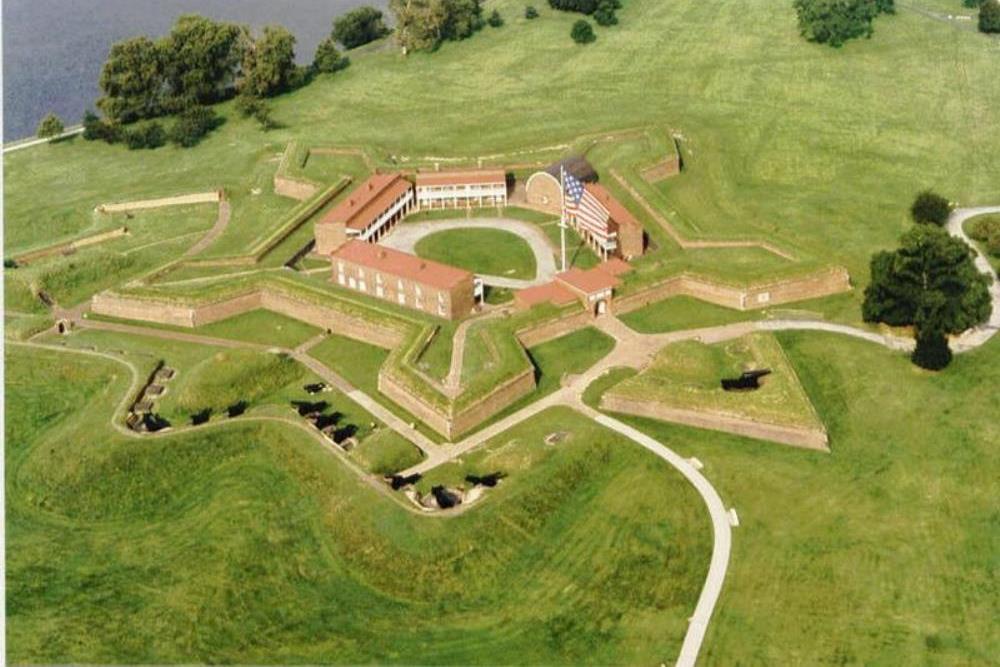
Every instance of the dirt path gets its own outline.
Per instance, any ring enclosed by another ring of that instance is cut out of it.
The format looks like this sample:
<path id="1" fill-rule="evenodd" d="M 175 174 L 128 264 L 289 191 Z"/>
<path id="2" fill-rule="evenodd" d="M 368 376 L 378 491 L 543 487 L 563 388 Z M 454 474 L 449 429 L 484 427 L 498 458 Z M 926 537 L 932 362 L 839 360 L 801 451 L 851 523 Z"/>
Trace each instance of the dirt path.
<path id="1" fill-rule="evenodd" d="M 954 351 L 958 352 L 974 349 L 985 343 L 1000 330 L 1000 279 L 989 260 L 970 237 L 964 232 L 964 224 L 968 219 L 987 214 L 1000 214 L 1000 206 L 956 208 L 949 217 L 947 228 L 950 234 L 965 241 L 975 252 L 975 264 L 979 271 L 991 277 L 990 289 L 992 305 L 992 314 L 987 322 L 964 333 L 951 341 L 951 345 Z"/>
<path id="2" fill-rule="evenodd" d="M 227 228 L 231 217 L 231 206 L 228 200 L 222 199 L 219 203 L 217 220 L 211 229 L 197 242 L 186 251 L 182 256 L 182 258 L 190 257 L 198 254 L 210 246 Z"/>

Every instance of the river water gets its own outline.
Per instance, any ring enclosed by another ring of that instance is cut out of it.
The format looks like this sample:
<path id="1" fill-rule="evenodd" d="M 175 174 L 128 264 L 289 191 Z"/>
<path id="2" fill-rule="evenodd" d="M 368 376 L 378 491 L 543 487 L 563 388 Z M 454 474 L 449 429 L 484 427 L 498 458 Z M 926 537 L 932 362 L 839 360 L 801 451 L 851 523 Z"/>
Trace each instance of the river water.
<path id="1" fill-rule="evenodd" d="M 3 140 L 8 141 L 33 135 L 39 120 L 49 112 L 56 112 L 68 126 L 79 122 L 86 108 L 92 108 L 99 94 L 98 79 L 102 65 L 113 42 L 140 34 L 156 37 L 166 34 L 177 17 L 184 13 L 199 13 L 215 19 L 244 23 L 257 27 L 273 23 L 284 25 L 297 37 L 296 51 L 300 62 L 310 62 L 317 43 L 329 34 L 333 18 L 347 10 L 365 4 L 386 8 L 387 0 L 0 0 L 2 5 L 3 55 Z"/>

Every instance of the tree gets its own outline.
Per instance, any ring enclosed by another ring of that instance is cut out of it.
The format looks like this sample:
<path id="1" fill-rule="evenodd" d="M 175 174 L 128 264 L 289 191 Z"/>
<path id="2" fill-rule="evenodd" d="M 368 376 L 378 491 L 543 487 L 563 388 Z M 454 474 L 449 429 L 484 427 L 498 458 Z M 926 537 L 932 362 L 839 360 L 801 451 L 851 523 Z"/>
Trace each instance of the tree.
<path id="1" fill-rule="evenodd" d="M 342 55 L 337 48 L 334 40 L 331 36 L 320 42 L 315 53 L 312 67 L 316 72 L 327 73 L 331 73 L 343 69 L 349 65 L 350 61 L 347 57 Z"/>
<path id="2" fill-rule="evenodd" d="M 262 99 L 242 92 L 238 97 L 236 101 L 235 107 L 238 112 L 245 117 L 253 117 L 260 124 L 262 129 L 266 131 L 273 129 L 278 126 L 271 116 L 271 109 L 267 103 Z"/>
<path id="3" fill-rule="evenodd" d="M 504 21 L 498 10 L 494 10 L 490 15 L 486 22 L 492 27 L 497 28 L 504 26 Z"/>
<path id="4" fill-rule="evenodd" d="M 170 95 L 169 111 L 180 111 L 194 104 L 209 104 L 226 98 L 234 86 L 244 50 L 248 45 L 249 29 L 231 23 L 217 22 L 201 16 L 188 14 L 180 16 L 169 35 L 159 44 L 165 59 L 165 73 Z"/>
<path id="5" fill-rule="evenodd" d="M 533 19 L 538 18 L 539 14 L 537 10 L 534 6 L 528 5 L 525 9 L 525 18 L 529 20 Z"/>
<path id="6" fill-rule="evenodd" d="M 929 370 L 941 370 L 948 366 L 952 358 L 952 354 L 946 336 L 939 332 L 925 332 L 917 337 L 915 350 L 911 356 L 911 361 L 916 365 Z"/>
<path id="7" fill-rule="evenodd" d="M 148 149 L 153 149 L 161 146 L 166 143 L 167 134 L 162 125 L 156 121 L 152 121 L 142 125 L 136 125 L 124 131 L 124 140 L 129 150 Z"/>
<path id="8" fill-rule="evenodd" d="M 1000 0 L 985 0 L 980 7 L 978 22 L 979 30 L 984 33 L 1000 33 Z"/>
<path id="9" fill-rule="evenodd" d="M 53 138 L 57 137 L 63 133 L 65 128 L 61 119 L 55 113 L 50 113 L 41 120 L 38 126 L 36 134 L 38 138 Z"/>
<path id="10" fill-rule="evenodd" d="M 102 68 L 99 84 L 103 94 L 97 102 L 98 108 L 113 122 L 130 123 L 140 119 L 153 117 L 162 113 L 165 80 L 164 76 L 165 64 L 164 55 L 159 46 L 147 37 L 137 37 L 113 44 L 108 57 Z"/>
<path id="11" fill-rule="evenodd" d="M 935 224 L 939 226 L 945 225 L 951 212 L 951 204 L 947 199 L 929 190 L 924 190 L 917 195 L 911 207 L 911 216 L 915 222 L 925 224 Z"/>
<path id="12" fill-rule="evenodd" d="M 261 97 L 269 97 L 289 89 L 296 70 L 294 47 L 296 39 L 284 26 L 266 26 L 260 38 L 249 43 L 244 50 L 242 77 L 239 88 L 242 92 Z"/>
<path id="13" fill-rule="evenodd" d="M 465 39 L 483 26 L 481 0 L 390 0 L 390 9 L 396 17 L 396 35 L 398 43 L 406 50 L 427 50 L 436 48 L 442 41 Z"/>
<path id="14" fill-rule="evenodd" d="M 199 143 L 201 139 L 218 126 L 220 120 L 212 108 L 203 106 L 192 106 L 181 113 L 170 130 L 169 135 L 171 142 L 183 147 L 191 147 Z"/>
<path id="15" fill-rule="evenodd" d="M 564 11 L 568 11 L 581 13 L 589 15 L 594 13 L 598 7 L 600 0 L 548 0 L 549 5 L 554 9 Z"/>
<path id="16" fill-rule="evenodd" d="M 987 320 L 992 310 L 988 277 L 977 270 L 973 262 L 974 253 L 967 244 L 935 226 L 919 225 L 902 236 L 900 249 L 894 251 L 876 253 L 871 260 L 871 283 L 866 289 L 862 312 L 865 322 L 881 322 L 895 326 L 914 325 L 918 337 L 958 333 Z M 934 343 L 928 339 L 925 345 Z"/>
<path id="17" fill-rule="evenodd" d="M 389 31 L 384 22 L 383 13 L 374 7 L 362 6 L 349 12 L 334 21 L 332 35 L 333 39 L 340 43 L 347 49 L 353 49 L 378 39 L 388 34 Z"/>
<path id="18" fill-rule="evenodd" d="M 797 14 L 800 32 L 807 40 L 827 44 L 834 47 L 842 46 L 848 40 L 863 36 L 870 37 L 873 33 L 873 21 L 880 13 L 895 14 L 894 0 L 793 0 Z"/>
<path id="19" fill-rule="evenodd" d="M 609 26 L 616 25 L 618 21 L 615 4 L 609 0 L 602 0 L 595 11 L 593 16 L 596 23 L 601 26 Z"/>
<path id="20" fill-rule="evenodd" d="M 571 36 L 574 41 L 579 44 L 587 44 L 596 40 L 596 36 L 589 22 L 581 19 L 575 22 L 571 30 Z"/>

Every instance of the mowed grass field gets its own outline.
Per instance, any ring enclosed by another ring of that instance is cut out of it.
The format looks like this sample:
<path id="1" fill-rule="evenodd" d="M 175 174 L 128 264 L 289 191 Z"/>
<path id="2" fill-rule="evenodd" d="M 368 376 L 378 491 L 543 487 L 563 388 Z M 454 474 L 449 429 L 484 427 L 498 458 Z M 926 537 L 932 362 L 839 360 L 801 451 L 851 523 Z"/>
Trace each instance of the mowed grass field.
<path id="1" fill-rule="evenodd" d="M 621 417 L 684 456 L 695 456 L 705 464 L 704 473 L 739 514 L 727 582 L 705 641 L 704 664 L 894 664 L 986 665 L 994 663 L 1000 644 L 995 628 L 1000 596 L 996 575 L 996 552 L 1000 536 L 996 508 L 1000 464 L 994 449 L 1000 438 L 1000 395 L 989 389 L 1000 375 L 1000 338 L 974 353 L 959 355 L 946 373 L 934 374 L 915 368 L 907 358 L 866 342 L 815 332 L 789 332 L 776 335 L 830 435 L 831 454 L 823 454 L 639 418 Z M 607 377 L 613 382 L 632 375 L 619 372 Z"/>
<path id="2" fill-rule="evenodd" d="M 424 258 L 459 267 L 480 275 L 489 275 L 528 280 L 536 277 L 535 257 L 527 243 L 515 233 L 499 229 L 455 229 L 436 232 L 418 241 L 415 247 L 416 254 Z"/>
<path id="3" fill-rule="evenodd" d="M 503 453 L 512 473 L 475 511 L 447 520 L 415 515 L 358 480 L 339 461 L 293 428 L 250 420 L 155 440 L 127 439 L 109 430 L 108 416 L 127 385 L 124 366 L 67 353 L 10 348 L 6 364 L 18 380 L 8 383 L 7 459 L 7 655 L 16 662 L 445 663 L 660 663 L 676 656 L 709 556 L 709 530 L 694 490 L 662 462 L 567 410 L 552 410 L 502 436 L 485 451 Z M 544 436 L 557 431 L 567 435 L 557 447 L 543 446 Z M 527 456 L 535 465 L 520 468 L 514 463 Z"/>

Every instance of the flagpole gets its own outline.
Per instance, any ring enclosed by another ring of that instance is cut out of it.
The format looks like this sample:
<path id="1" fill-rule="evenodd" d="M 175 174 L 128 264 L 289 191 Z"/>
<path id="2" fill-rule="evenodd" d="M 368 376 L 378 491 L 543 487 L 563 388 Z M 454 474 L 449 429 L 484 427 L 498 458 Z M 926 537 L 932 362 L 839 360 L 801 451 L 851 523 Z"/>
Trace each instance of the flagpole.
<path id="1" fill-rule="evenodd" d="M 560 229 L 561 235 L 561 256 L 562 272 L 566 272 L 566 222 L 565 199 L 565 169 L 563 165 L 560 165 L 560 183 L 562 196 L 561 207 Z"/>

